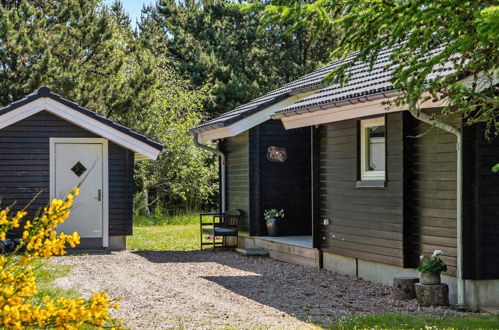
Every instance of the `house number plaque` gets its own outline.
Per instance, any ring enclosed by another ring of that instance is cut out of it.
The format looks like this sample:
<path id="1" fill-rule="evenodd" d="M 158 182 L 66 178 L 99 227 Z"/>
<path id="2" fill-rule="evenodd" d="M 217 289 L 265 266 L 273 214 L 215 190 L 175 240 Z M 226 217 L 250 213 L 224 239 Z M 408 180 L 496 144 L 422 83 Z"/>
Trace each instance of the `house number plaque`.
<path id="1" fill-rule="evenodd" d="M 287 152 L 285 148 L 280 148 L 273 146 L 269 146 L 267 152 L 267 158 L 269 161 L 278 162 L 282 162 L 286 161 L 287 157 Z"/>

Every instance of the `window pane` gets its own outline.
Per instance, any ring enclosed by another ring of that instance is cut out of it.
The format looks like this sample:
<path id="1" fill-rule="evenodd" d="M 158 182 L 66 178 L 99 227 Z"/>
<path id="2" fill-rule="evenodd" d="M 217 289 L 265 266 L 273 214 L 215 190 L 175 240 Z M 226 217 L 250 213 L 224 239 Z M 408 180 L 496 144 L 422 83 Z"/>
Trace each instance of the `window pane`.
<path id="1" fill-rule="evenodd" d="M 368 168 L 365 170 L 370 171 L 385 171 L 385 125 L 375 126 L 367 128 L 366 136 L 368 140 L 367 149 L 368 147 L 367 154 L 368 158 L 366 164 Z"/>

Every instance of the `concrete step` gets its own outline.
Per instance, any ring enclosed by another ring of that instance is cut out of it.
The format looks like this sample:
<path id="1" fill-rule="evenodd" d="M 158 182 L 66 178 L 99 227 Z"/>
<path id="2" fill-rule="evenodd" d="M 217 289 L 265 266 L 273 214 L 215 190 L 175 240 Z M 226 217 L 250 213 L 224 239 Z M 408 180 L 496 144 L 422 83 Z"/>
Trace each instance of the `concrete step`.
<path id="1" fill-rule="evenodd" d="M 480 313 L 487 313 L 497 315 L 499 315 L 499 307 L 493 307 L 483 306 L 479 308 Z"/>
<path id="2" fill-rule="evenodd" d="M 262 248 L 237 248 L 236 251 L 237 253 L 248 256 L 256 256 L 267 257 L 269 256 L 269 252 L 266 250 Z"/>

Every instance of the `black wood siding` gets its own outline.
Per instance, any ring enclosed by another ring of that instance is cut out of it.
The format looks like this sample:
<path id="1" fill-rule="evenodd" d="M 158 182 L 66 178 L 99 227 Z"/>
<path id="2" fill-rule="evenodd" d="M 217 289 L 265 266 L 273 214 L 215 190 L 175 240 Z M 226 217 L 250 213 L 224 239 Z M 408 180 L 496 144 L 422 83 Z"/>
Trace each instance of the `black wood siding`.
<path id="1" fill-rule="evenodd" d="M 465 178 L 463 193 L 465 210 L 464 215 L 463 243 L 464 253 L 464 268 L 466 278 L 475 279 L 499 279 L 499 173 L 492 173 L 491 168 L 499 162 L 499 138 L 489 140 L 485 138 L 485 130 L 481 127 L 475 126 L 470 128 L 466 128 L 464 132 L 465 146 L 464 168 Z"/>
<path id="2" fill-rule="evenodd" d="M 41 112 L 0 130 L 0 194 L 3 208 L 15 202 L 19 209 L 28 203 L 38 192 L 42 191 L 40 197 L 30 206 L 28 218 L 34 215 L 37 210 L 46 206 L 49 200 L 49 137 L 99 137 L 94 134 L 68 122 L 47 112 Z M 109 147 L 109 220 L 110 224 L 109 235 L 127 235 L 132 233 L 132 194 L 133 154 L 128 150 L 110 142 Z"/>
<path id="3" fill-rule="evenodd" d="M 259 139 L 254 143 L 259 146 L 254 158 L 259 160 L 258 173 L 259 177 L 258 184 L 252 189 L 259 189 L 259 205 L 258 212 L 254 214 L 255 219 L 251 219 L 257 229 L 255 235 L 266 235 L 265 223 L 263 215 L 264 211 L 272 208 L 285 210 L 285 222 L 281 229 L 281 235 L 311 235 L 312 231 L 311 212 L 311 132 L 309 127 L 305 128 L 285 130 L 280 120 L 270 120 L 258 126 Z M 287 157 L 286 162 L 275 162 L 267 159 L 267 151 L 270 146 L 286 149 Z"/>
<path id="4" fill-rule="evenodd" d="M 220 143 L 220 148 L 226 155 L 227 162 L 226 175 L 226 199 L 228 209 L 238 209 L 243 210 L 245 214 L 241 220 L 240 230 L 253 236 L 267 235 L 263 213 L 267 208 L 285 209 L 285 223 L 282 229 L 282 235 L 310 235 L 312 231 L 311 212 L 311 163 L 310 128 L 296 129 L 286 131 L 280 121 L 274 120 L 269 120 L 238 136 L 225 139 Z M 273 146 L 286 149 L 288 157 L 285 162 L 272 162 L 267 159 L 267 150 L 269 146 Z"/>
<path id="5" fill-rule="evenodd" d="M 386 152 L 386 188 L 356 188 L 356 182 L 358 178 L 358 120 L 350 120 L 322 125 L 319 128 L 320 159 L 319 172 L 319 209 L 320 219 L 329 218 L 330 225 L 321 225 L 321 247 L 323 251 L 334 253 L 346 256 L 403 266 L 404 262 L 403 253 L 404 218 L 403 205 L 403 113 L 386 114 L 387 147 Z"/>
<path id="6" fill-rule="evenodd" d="M 131 151 L 113 143 L 109 142 L 108 148 L 109 160 L 109 235 L 133 235 L 133 190 L 134 153 Z"/>
<path id="7" fill-rule="evenodd" d="M 457 156 L 455 135 L 436 128 L 412 118 L 408 121 L 410 126 L 408 141 L 409 149 L 406 165 L 411 174 L 407 183 L 411 189 L 410 207 L 409 212 L 410 216 L 408 220 L 411 225 L 412 234 L 408 238 L 413 246 L 412 265 L 417 266 L 420 254 L 431 254 L 436 248 L 445 252 L 442 258 L 448 265 L 448 273 L 454 275 L 456 270 L 457 243 L 456 236 L 456 164 Z M 460 126 L 459 122 L 453 123 Z M 409 136 L 420 136 L 414 138 Z"/>
<path id="8" fill-rule="evenodd" d="M 221 145 L 221 149 L 226 155 L 226 209 L 237 209 L 242 210 L 244 214 L 240 221 L 240 231 L 248 233 L 250 228 L 249 221 L 249 136 L 249 132 L 244 132 L 237 136 L 225 139 Z"/>
<path id="9" fill-rule="evenodd" d="M 477 267 L 478 279 L 499 279 L 499 173 L 492 173 L 491 167 L 499 162 L 499 138 L 496 138 L 492 141 L 487 141 L 484 136 L 482 129 L 478 136 L 479 152 L 476 167 L 477 179 L 477 204 L 478 232 L 480 236 L 477 247 L 480 252 L 477 262 Z"/>

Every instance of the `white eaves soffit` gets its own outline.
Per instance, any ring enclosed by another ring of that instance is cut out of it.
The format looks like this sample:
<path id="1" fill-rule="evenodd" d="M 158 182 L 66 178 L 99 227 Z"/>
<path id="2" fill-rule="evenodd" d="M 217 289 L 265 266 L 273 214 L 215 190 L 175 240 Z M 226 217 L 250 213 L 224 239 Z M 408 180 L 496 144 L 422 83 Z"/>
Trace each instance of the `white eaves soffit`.
<path id="1" fill-rule="evenodd" d="M 228 126 L 198 133 L 198 138 L 199 142 L 205 142 L 235 136 L 256 126 L 270 119 L 277 111 L 287 107 L 306 97 L 312 95 L 315 91 L 311 91 L 293 95 L 281 101 L 258 112 Z"/>
<path id="2" fill-rule="evenodd" d="M 383 97 L 370 101 L 360 102 L 353 104 L 349 104 L 341 106 L 332 105 L 329 107 L 324 109 L 320 109 L 302 114 L 298 114 L 287 117 L 280 117 L 285 129 L 290 129 L 316 125 L 340 121 L 365 117 L 382 114 L 407 110 L 407 106 L 400 106 L 388 108 L 384 103 L 392 99 Z M 437 108 L 446 106 L 447 104 L 441 101 L 436 102 L 429 100 L 418 105 L 422 108 Z"/>
<path id="3" fill-rule="evenodd" d="M 84 129 L 94 133 L 136 153 L 136 159 L 148 159 L 155 160 L 158 156 L 160 151 L 149 145 L 101 122 L 85 115 L 65 105 L 50 98 L 39 98 L 18 108 L 8 112 L 0 117 L 0 129 L 1 129 L 42 111 L 46 111 L 55 115 Z"/>

